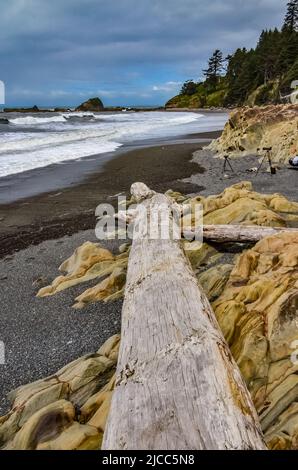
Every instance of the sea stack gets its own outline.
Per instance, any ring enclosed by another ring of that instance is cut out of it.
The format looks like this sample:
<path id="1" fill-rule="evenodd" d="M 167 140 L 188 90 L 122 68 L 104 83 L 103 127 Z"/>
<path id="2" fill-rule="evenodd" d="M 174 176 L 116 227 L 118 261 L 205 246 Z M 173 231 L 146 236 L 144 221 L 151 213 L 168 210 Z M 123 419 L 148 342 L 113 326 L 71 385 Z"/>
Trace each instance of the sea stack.
<path id="1" fill-rule="evenodd" d="M 93 98 L 91 98 L 80 105 L 76 108 L 76 111 L 87 111 L 96 112 L 103 111 L 104 109 L 104 107 L 102 101 L 97 97 Z"/>

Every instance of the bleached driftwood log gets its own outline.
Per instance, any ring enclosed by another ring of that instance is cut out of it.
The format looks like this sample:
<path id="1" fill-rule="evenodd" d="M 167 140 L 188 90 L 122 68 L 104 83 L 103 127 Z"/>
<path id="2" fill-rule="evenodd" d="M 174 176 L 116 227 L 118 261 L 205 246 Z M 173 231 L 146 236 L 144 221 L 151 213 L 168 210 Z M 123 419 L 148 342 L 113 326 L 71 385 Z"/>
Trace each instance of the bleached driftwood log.
<path id="1" fill-rule="evenodd" d="M 150 195 L 143 204 L 147 210 L 140 211 L 135 223 L 135 234 L 144 229 L 143 237 L 134 238 L 130 254 L 122 318 L 121 343 L 118 362 L 116 384 L 103 442 L 102 449 L 165 449 L 169 450 L 186 449 L 265 449 L 255 409 L 237 366 L 221 333 L 209 302 L 200 287 L 184 255 L 178 239 L 153 239 L 145 228 L 150 216 L 154 216 L 161 205 L 166 206 L 170 215 L 173 207 L 171 199 L 161 194 Z M 144 187 L 142 194 L 138 200 L 143 199 Z"/>
<path id="2" fill-rule="evenodd" d="M 297 228 L 272 227 L 252 225 L 236 225 L 232 224 L 226 225 L 217 225 L 203 225 L 203 227 L 196 230 L 189 227 L 182 227 L 182 236 L 187 239 L 191 239 L 196 237 L 196 235 L 203 235 L 203 239 L 208 242 L 221 243 L 233 242 L 237 243 L 248 243 L 246 242 L 256 243 L 265 237 L 274 235 L 283 232 L 298 232 Z M 142 183 L 133 183 L 131 191 L 132 189 L 133 201 L 138 202 L 152 198 L 156 193 Z M 138 215 L 138 211 L 135 209 L 129 209 L 127 210 L 119 211 L 115 216 L 115 218 L 127 224 L 133 223 Z M 182 206 L 173 202 L 173 207 L 182 214 Z"/>
<path id="3" fill-rule="evenodd" d="M 285 232 L 297 232 L 298 234 L 298 229 L 294 228 L 284 228 L 276 227 L 276 228 L 261 226 L 226 225 L 203 225 L 203 236 L 204 240 L 209 241 L 220 243 L 231 242 L 257 242 L 266 237 L 274 235 L 278 233 Z M 187 237 L 195 236 L 195 231 L 188 230 L 184 230 L 184 236 Z"/>

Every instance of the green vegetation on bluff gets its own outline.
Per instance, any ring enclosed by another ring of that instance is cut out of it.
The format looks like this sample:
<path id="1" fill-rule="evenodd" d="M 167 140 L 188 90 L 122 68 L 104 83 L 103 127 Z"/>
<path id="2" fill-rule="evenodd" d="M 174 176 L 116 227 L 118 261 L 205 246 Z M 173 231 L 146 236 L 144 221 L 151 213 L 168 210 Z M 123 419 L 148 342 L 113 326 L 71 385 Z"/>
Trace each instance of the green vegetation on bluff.
<path id="1" fill-rule="evenodd" d="M 282 30 L 263 30 L 255 49 L 240 48 L 224 59 L 222 52 L 217 49 L 209 60 L 208 68 L 203 71 L 206 80 L 198 83 L 191 80 L 185 82 L 179 94 L 167 102 L 166 107 L 173 108 L 189 108 L 232 107 L 244 105 L 261 105 L 280 102 L 281 96 L 291 93 L 291 84 L 294 80 L 298 80 L 298 0 L 291 0 L 287 5 L 287 10 Z"/>

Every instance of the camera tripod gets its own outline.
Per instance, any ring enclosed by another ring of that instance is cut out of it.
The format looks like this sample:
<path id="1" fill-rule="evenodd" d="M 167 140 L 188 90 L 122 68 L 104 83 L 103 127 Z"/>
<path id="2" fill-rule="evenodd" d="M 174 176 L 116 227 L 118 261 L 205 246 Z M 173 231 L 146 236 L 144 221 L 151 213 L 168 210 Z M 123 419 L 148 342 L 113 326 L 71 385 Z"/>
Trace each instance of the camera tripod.
<path id="1" fill-rule="evenodd" d="M 227 155 L 224 155 L 224 161 L 223 170 L 223 174 L 226 170 L 226 167 L 229 166 L 233 173 L 235 173 L 230 161 L 229 155 L 225 154 Z"/>
<path id="2" fill-rule="evenodd" d="M 272 157 L 271 151 L 272 153 L 272 147 L 264 147 L 262 150 L 265 152 L 258 168 L 256 175 L 257 176 L 261 169 L 266 159 L 268 160 L 270 171 L 272 175 L 275 174 L 276 174 L 276 168 L 272 166 L 272 160 L 271 155 Z M 258 149 L 256 150 L 260 151 L 260 149 Z"/>

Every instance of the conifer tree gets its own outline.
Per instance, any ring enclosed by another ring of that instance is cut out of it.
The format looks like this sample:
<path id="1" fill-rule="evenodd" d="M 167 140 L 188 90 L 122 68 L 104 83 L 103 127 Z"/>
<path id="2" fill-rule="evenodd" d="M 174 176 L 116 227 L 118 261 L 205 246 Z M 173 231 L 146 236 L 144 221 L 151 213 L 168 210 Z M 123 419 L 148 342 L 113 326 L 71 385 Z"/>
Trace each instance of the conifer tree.
<path id="1" fill-rule="evenodd" d="M 298 79 L 298 0 L 289 0 L 287 6 L 284 23 L 282 29 L 263 30 L 256 47 L 250 50 L 238 48 L 235 52 L 224 59 L 222 53 L 219 49 L 215 50 L 208 62 L 208 68 L 203 71 L 206 79 L 203 83 L 196 83 L 190 80 L 184 83 L 180 94 L 190 96 L 197 95 L 199 103 L 208 103 L 209 96 L 216 91 L 218 96 L 218 100 L 222 100 L 222 104 L 229 106 L 240 106 L 244 104 L 261 104 L 278 102 L 280 95 L 288 95 L 291 91 L 292 82 Z M 226 71 L 224 65 L 226 61 L 228 65 Z"/>
<path id="2" fill-rule="evenodd" d="M 287 5 L 287 11 L 285 17 L 284 23 L 283 30 L 287 30 L 291 32 L 296 31 L 297 31 L 298 27 L 298 0 L 290 0 Z"/>
<path id="3" fill-rule="evenodd" d="M 217 84 L 218 80 L 222 73 L 224 68 L 224 64 L 223 53 L 218 49 L 216 50 L 215 50 L 211 58 L 209 59 L 208 64 L 208 68 L 203 71 L 203 72 L 210 84 L 215 85 Z"/>
<path id="4" fill-rule="evenodd" d="M 196 93 L 197 89 L 197 84 L 192 81 L 194 80 L 187 80 L 183 85 L 180 92 L 181 95 L 185 95 L 190 96 Z"/>

